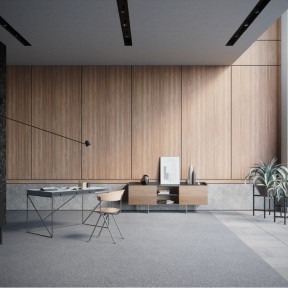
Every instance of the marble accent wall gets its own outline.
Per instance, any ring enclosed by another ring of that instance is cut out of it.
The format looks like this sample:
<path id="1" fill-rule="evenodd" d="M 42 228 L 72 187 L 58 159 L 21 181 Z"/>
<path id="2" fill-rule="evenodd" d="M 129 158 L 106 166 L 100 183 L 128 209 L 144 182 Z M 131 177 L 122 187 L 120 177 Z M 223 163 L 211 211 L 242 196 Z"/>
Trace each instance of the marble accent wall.
<path id="1" fill-rule="evenodd" d="M 0 117 L 0 136 L 1 134 L 0 141 L 0 193 L 4 193 L 4 202 L 5 204 L 6 186 L 6 119 L 2 117 Z M 0 115 L 6 115 L 6 47 L 1 41 L 0 44 Z M 4 205 L 4 211 L 6 210 Z M 3 208 L 1 207 L 0 207 L 1 210 Z"/>

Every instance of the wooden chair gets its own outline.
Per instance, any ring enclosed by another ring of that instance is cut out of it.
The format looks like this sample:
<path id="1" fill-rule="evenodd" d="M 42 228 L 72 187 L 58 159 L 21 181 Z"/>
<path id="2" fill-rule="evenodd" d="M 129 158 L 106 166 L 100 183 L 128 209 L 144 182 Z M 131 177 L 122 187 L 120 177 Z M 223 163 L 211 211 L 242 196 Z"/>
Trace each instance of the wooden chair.
<path id="1" fill-rule="evenodd" d="M 99 216 L 92 232 L 88 241 L 89 243 L 95 231 L 96 227 L 100 227 L 101 228 L 99 232 L 97 237 L 99 237 L 103 229 L 103 228 L 108 229 L 109 232 L 114 244 L 116 244 L 113 237 L 109 227 L 109 216 L 111 215 L 114 221 L 122 239 L 124 239 L 122 235 L 118 225 L 115 219 L 114 215 L 118 215 L 121 211 L 122 207 L 122 198 L 125 190 L 121 190 L 117 191 L 114 191 L 98 195 L 97 196 L 97 197 L 100 202 L 98 206 L 92 212 L 98 213 L 100 215 Z M 118 208 L 106 206 L 113 202 L 120 202 L 120 207 Z M 100 218 L 103 218 L 103 224 L 98 226 L 98 224 L 100 220 Z"/>

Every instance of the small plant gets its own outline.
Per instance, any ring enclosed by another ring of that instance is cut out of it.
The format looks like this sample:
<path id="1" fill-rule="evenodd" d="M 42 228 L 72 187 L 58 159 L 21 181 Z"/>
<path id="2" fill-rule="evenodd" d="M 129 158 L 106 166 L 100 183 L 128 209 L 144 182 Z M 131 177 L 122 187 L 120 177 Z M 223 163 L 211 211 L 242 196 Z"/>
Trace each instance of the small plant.
<path id="1" fill-rule="evenodd" d="M 265 189 L 266 196 L 274 196 L 276 187 L 286 178 L 288 171 L 287 167 L 281 164 L 277 164 L 277 158 L 273 158 L 270 163 L 266 164 L 265 162 L 261 161 L 258 163 L 253 165 L 245 178 L 245 183 L 253 180 L 253 183 L 261 194 L 261 186 Z"/>

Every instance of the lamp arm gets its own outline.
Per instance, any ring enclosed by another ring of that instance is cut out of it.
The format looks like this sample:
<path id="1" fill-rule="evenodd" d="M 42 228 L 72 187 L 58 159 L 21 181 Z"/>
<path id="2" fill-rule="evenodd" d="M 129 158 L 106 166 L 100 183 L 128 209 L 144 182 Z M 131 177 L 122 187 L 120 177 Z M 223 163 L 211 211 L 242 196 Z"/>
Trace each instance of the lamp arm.
<path id="1" fill-rule="evenodd" d="M 86 147 L 91 145 L 89 141 L 87 140 L 84 142 L 79 141 L 65 136 L 60 134 L 55 133 L 44 129 L 33 125 L 28 124 L 24 122 L 11 118 L 1 115 L 0 116 L 1 117 L 15 122 L 34 128 L 51 134 L 65 138 L 70 140 L 76 142 L 86 145 Z"/>

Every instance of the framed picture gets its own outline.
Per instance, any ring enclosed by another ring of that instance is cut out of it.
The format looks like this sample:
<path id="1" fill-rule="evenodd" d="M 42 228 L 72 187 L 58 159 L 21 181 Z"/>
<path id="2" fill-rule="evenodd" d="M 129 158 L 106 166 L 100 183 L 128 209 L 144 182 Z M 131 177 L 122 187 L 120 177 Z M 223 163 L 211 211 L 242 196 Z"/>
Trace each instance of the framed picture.
<path id="1" fill-rule="evenodd" d="M 160 184 L 180 184 L 180 157 L 160 157 Z"/>

